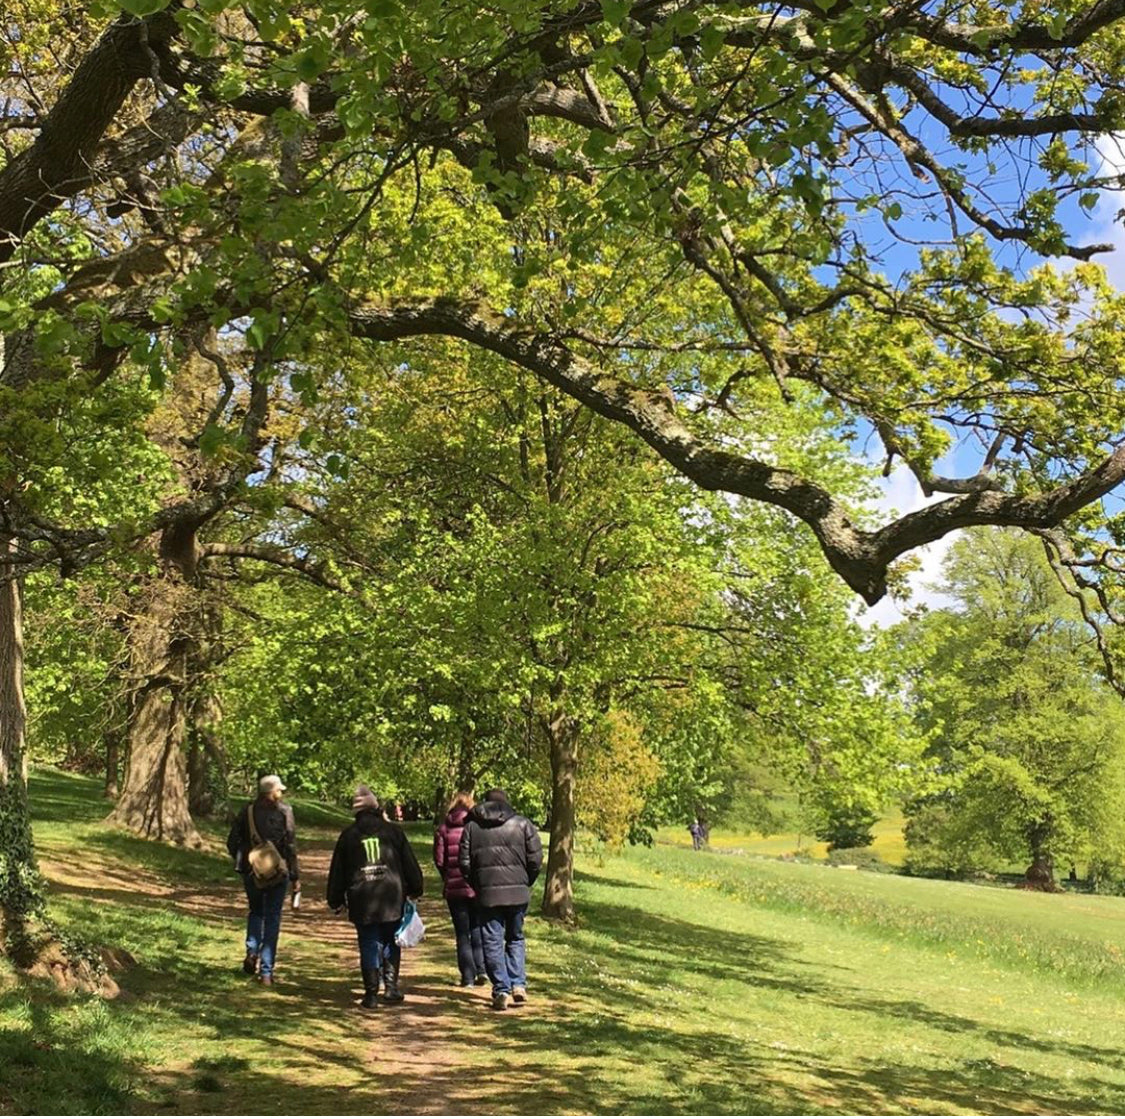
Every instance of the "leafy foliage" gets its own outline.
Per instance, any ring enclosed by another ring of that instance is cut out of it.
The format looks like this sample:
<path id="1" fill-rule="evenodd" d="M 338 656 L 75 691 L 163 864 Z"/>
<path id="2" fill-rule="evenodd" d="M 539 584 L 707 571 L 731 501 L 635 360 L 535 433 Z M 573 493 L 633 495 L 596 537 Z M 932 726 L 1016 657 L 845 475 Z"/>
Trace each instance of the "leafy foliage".
<path id="1" fill-rule="evenodd" d="M 957 607 L 928 613 L 909 625 L 903 637 L 916 666 L 911 681 L 918 719 L 934 732 L 931 749 L 945 780 L 944 790 L 920 802 L 907 829 L 913 865 L 962 869 L 1030 860 L 1051 868 L 1054 862 L 1087 860 L 1095 856 L 1118 862 L 1122 855 L 1120 768 L 1125 741 L 1120 731 L 1119 699 L 1099 681 L 1078 613 L 1056 581 L 1037 542 L 1007 531 L 969 534 L 951 548 L 944 587 Z"/>

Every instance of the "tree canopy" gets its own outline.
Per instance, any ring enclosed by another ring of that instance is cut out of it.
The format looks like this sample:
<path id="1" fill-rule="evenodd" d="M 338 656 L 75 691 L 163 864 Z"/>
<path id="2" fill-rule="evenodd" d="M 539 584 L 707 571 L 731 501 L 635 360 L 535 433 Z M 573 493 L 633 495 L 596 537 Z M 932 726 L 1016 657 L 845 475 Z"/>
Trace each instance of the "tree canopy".
<path id="1" fill-rule="evenodd" d="M 1116 3 L 1008 6 L 672 3 L 510 3 L 482 15 L 473 5 L 327 2 L 293 15 L 286 5 L 129 1 L 119 16 L 109 3 L 68 24 L 52 4 L 19 4 L 8 42 L 6 157 L 0 173 L 0 253 L 24 266 L 4 288 L 6 330 L 35 330 L 38 349 L 81 358 L 86 378 L 109 379 L 115 361 L 144 361 L 157 379 L 188 350 L 215 354 L 198 332 L 207 324 L 241 337 L 240 361 L 215 363 L 223 391 L 205 444 L 258 445 L 276 369 L 330 338 L 383 342 L 445 335 L 498 355 L 630 428 L 696 483 L 778 505 L 810 525 L 834 570 L 870 602 L 885 593 L 888 567 L 908 550 L 972 523 L 1054 527 L 1121 481 L 1118 298 L 1097 267 L 1089 211 L 1118 180 L 1096 147 L 1123 124 L 1121 11 Z M 804 386 L 833 405 L 843 426 L 870 433 L 943 501 L 879 527 L 858 521 L 845 496 L 787 462 L 784 448 L 760 446 L 753 404 L 764 393 L 788 401 Z M 24 534 L 46 551 L 96 549 L 104 536 L 63 520 Z M 980 450 L 958 477 L 938 476 L 934 464 L 954 438 Z M 5 379 L 23 385 L 32 353 L 11 338 Z M 211 515 L 217 498 L 194 498 L 193 517 Z M 1081 262 L 1060 271 L 1051 257 Z"/>
<path id="2" fill-rule="evenodd" d="M 717 0 L 506 0 L 488 9 L 440 0 L 329 0 L 298 11 L 273 0 L 103 0 L 80 12 L 55 0 L 13 0 L 0 33 L 0 697 L 0 823 L 19 835 L 0 871 L 0 905 L 24 891 L 33 871 L 23 785 L 22 584 L 49 598 L 41 571 L 71 576 L 106 560 L 114 573 L 31 647 L 48 661 L 108 619 L 114 631 L 85 646 L 91 674 L 111 663 L 124 682 L 100 721 L 127 757 L 113 819 L 147 834 L 190 843 L 208 772 L 227 768 L 218 727 L 232 694 L 294 751 L 355 733 L 403 751 L 402 781 L 480 777 L 494 742 L 526 744 L 518 775 L 552 813 L 548 900 L 565 917 L 583 748 L 599 789 L 622 758 L 636 777 L 601 814 L 614 837 L 642 824 L 647 800 L 718 802 L 720 775 L 783 756 L 796 786 L 815 776 L 825 817 L 866 813 L 916 770 L 919 745 L 849 614 L 851 591 L 874 604 L 901 575 L 908 552 L 959 529 L 1005 525 L 1040 533 L 1059 580 L 1094 629 L 1113 680 L 1120 526 L 1100 503 L 1125 477 L 1119 295 L 1099 266 L 1098 209 L 1123 183 L 1104 146 L 1125 127 L 1125 3 L 885 4 L 831 0 L 782 7 Z M 862 456 L 911 471 L 932 504 L 880 524 Z M 294 642 L 335 644 L 344 655 L 323 663 L 280 641 L 271 653 L 301 668 L 286 684 L 271 675 L 263 618 Z M 332 752 L 307 766 L 311 780 L 337 780 L 348 767 Z M 50 675 L 31 689 L 59 727 L 75 705 L 50 705 Z"/>

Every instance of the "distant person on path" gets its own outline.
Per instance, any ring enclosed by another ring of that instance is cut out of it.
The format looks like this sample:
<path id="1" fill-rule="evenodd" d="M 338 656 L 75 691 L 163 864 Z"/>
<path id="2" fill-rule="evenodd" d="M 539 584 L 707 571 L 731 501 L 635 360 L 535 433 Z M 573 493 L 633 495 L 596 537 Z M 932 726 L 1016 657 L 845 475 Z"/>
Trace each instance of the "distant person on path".
<path id="1" fill-rule="evenodd" d="M 403 829 L 383 817 L 375 794 L 365 785 L 358 786 L 351 806 L 356 821 L 341 833 L 332 856 L 327 887 L 327 904 L 338 913 L 346 905 L 349 917 L 356 927 L 364 989 L 363 1008 L 376 1008 L 381 979 L 386 1003 L 400 1003 L 405 1000 L 399 988 L 401 949 L 395 942 L 395 935 L 404 914 L 406 900 L 420 897 L 423 890 L 422 872 Z"/>
<path id="2" fill-rule="evenodd" d="M 693 849 L 697 851 L 701 849 L 704 843 L 705 835 L 704 829 L 698 818 L 693 820 L 688 829 L 692 838 Z"/>
<path id="3" fill-rule="evenodd" d="M 434 862 L 443 880 L 443 893 L 448 905 L 456 936 L 457 957 L 460 974 L 460 985 L 467 988 L 487 981 L 480 923 L 479 906 L 475 891 L 462 872 L 459 860 L 460 840 L 475 800 L 470 792 L 460 791 L 453 797 L 443 821 L 435 833 L 433 853 Z"/>
<path id="4" fill-rule="evenodd" d="M 256 975 L 264 986 L 273 985 L 275 960 L 285 896 L 290 881 L 295 894 L 299 889 L 299 865 L 296 847 L 294 814 L 290 806 L 281 800 L 285 787 L 278 775 L 268 775 L 260 779 L 257 799 L 244 807 L 234 821 L 227 840 L 227 847 L 243 880 L 249 906 L 243 969 L 247 974 Z M 284 872 L 276 883 L 260 886 L 255 883 L 250 864 L 250 851 L 269 842 L 285 862 Z"/>
<path id="5" fill-rule="evenodd" d="M 473 807 L 460 840 L 459 861 L 462 874 L 476 892 L 479 904 L 484 955 L 487 973 L 492 982 L 492 1005 L 495 1010 L 506 1010 L 510 1000 L 520 1005 L 527 999 L 526 952 L 523 925 L 530 899 L 530 888 L 542 867 L 542 848 L 538 832 L 532 823 L 513 809 L 504 790 L 494 789 L 485 794 L 484 802 Z"/>

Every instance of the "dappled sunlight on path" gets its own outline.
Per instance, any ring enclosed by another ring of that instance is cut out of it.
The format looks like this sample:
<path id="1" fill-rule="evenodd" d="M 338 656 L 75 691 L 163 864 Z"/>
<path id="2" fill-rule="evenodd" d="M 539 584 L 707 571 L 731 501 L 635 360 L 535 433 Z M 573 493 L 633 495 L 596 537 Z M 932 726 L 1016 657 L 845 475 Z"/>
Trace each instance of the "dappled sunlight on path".
<path id="1" fill-rule="evenodd" d="M 155 907 L 215 924 L 229 943 L 229 969 L 201 969 L 188 953 L 168 962 L 167 970 L 138 965 L 121 978 L 124 1001 L 175 1002 L 181 1014 L 230 1038 L 232 1059 L 222 1064 L 223 1094 L 193 1091 L 188 1085 L 199 1062 L 154 1069 L 155 1081 L 176 1097 L 175 1110 L 208 1113 L 272 1110 L 263 1100 L 284 1098 L 286 1110 L 312 1113 L 340 1111 L 455 1113 L 496 1095 L 485 1068 L 470 1075 L 466 1057 L 505 1016 L 513 1030 L 516 1019 L 551 1013 L 545 1000 L 498 1015 L 489 1008 L 490 988 L 459 988 L 452 927 L 433 872 L 426 874 L 428 895 L 420 906 L 428 931 L 422 946 L 403 952 L 401 986 L 407 1001 L 366 1012 L 359 1007 L 362 990 L 354 926 L 329 912 L 323 899 L 333 840 L 318 836 L 301 844 L 302 906 L 295 912 L 286 900 L 273 990 L 262 989 L 250 976 L 234 980 L 243 993 L 232 999 L 227 989 L 242 960 L 245 904 L 240 882 L 216 848 L 210 881 L 177 884 L 143 865 L 125 864 L 114 857 L 123 846 L 139 857 L 168 849 L 108 831 L 105 844 L 93 844 L 80 868 L 55 855 L 49 844 L 42 866 L 55 891 L 87 903 Z M 284 1072 L 256 1067 L 247 1083 L 238 1064 L 239 1037 L 272 1040 L 285 1054 Z"/>
<path id="2" fill-rule="evenodd" d="M 354 928 L 324 905 L 325 880 L 336 832 L 326 827 L 302 829 L 303 907 L 284 911 L 275 989 L 264 989 L 241 972 L 246 901 L 215 828 L 191 851 L 141 840 L 106 827 L 90 816 L 42 823 L 39 847 L 57 912 L 74 929 L 134 955 L 117 1002 L 87 1009 L 45 992 L 30 1014 L 36 1034 L 29 1038 L 18 991 L 0 1006 L 0 1059 L 95 1082 L 106 1109 L 205 1114 L 582 1113 L 1122 1113 L 1125 1109 L 1125 1004 L 1122 981 L 1107 973 L 1096 984 L 1056 974 L 1047 950 L 1073 952 L 1072 966 L 1099 967 L 1119 909 L 1107 899 L 1074 899 L 1081 928 L 1068 924 L 1059 905 L 1030 905 L 1025 897 L 875 876 L 862 880 L 748 860 L 736 863 L 665 850 L 585 859 L 576 875 L 581 923 L 568 931 L 532 916 L 528 922 L 531 1003 L 500 1014 L 490 1010 L 488 988 L 459 988 L 452 929 L 431 870 L 422 907 L 428 939 L 402 957 L 403 1004 L 364 1012 Z M 1024 947 L 1036 935 L 1044 950 L 1011 964 L 979 952 L 981 922 Z M 916 919 L 947 936 L 939 946 L 914 939 Z M 428 868 L 425 828 L 413 830 L 416 849 Z M 20 1099 L 0 1075 L 0 1101 Z"/>

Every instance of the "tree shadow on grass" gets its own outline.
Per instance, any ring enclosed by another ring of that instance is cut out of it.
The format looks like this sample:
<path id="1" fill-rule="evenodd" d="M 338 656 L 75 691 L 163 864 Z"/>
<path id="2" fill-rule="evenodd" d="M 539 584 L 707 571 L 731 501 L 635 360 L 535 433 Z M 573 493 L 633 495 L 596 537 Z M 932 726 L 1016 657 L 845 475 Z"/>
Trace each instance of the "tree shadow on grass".
<path id="1" fill-rule="evenodd" d="M 112 807 L 111 802 L 101 798 L 95 780 L 47 769 L 36 769 L 29 776 L 29 791 L 32 824 L 51 822 L 72 824 L 93 822 L 106 816 Z"/>
<path id="2" fill-rule="evenodd" d="M 21 1023 L 25 1028 L 13 1025 L 0 1028 L 0 1114 L 118 1114 L 126 1110 L 143 1075 L 140 1061 L 115 1051 L 112 1031 L 105 1031 L 105 1008 L 95 999 L 75 1000 L 60 993 L 49 981 L 25 979 L 17 980 L 0 994 L 0 1018 Z"/>
<path id="3" fill-rule="evenodd" d="M 942 1031 L 973 1034 L 999 1049 L 1032 1050 L 1104 1066 L 1121 1062 L 1116 1051 L 1003 1029 L 907 1000 L 881 999 L 819 975 L 811 982 L 800 977 L 799 947 L 772 938 L 733 934 L 624 906 L 585 901 L 585 928 L 598 939 L 576 953 L 588 962 L 588 973 L 539 974 L 531 964 L 535 1003 L 530 1011 L 497 1025 L 496 1065 L 515 1067 L 514 1075 L 503 1074 L 504 1109 L 517 1112 L 556 1111 L 563 1100 L 567 1109 L 664 1113 L 903 1112 L 949 1108 L 988 1113 L 1119 1111 L 1125 1102 L 1123 1087 L 1095 1076 L 1043 1083 L 1022 1068 L 999 1059 L 950 1060 L 949 1066 L 937 1068 L 865 1060 L 859 1052 L 850 1061 L 832 1060 L 798 1045 L 777 1048 L 733 1035 L 719 1023 L 680 1031 L 674 1021 L 683 999 L 697 1005 L 708 980 L 732 980 L 822 1002 L 838 1011 L 908 1019 Z M 670 1017 L 670 1025 L 648 1024 L 638 1018 L 637 1009 Z M 640 1091 L 628 1066 L 647 1065 Z M 677 987 L 686 973 L 695 990 Z M 642 982 L 621 980 L 643 969 Z"/>
<path id="4" fill-rule="evenodd" d="M 599 873 L 587 871 L 576 870 L 574 875 L 575 883 L 580 892 L 583 882 L 591 882 L 600 886 L 628 890 L 635 890 L 648 891 L 658 889 L 653 884 L 611 878 Z"/>
<path id="5" fill-rule="evenodd" d="M 283 920 L 280 987 L 263 992 L 237 970 L 242 898 L 222 859 L 213 897 L 222 913 L 203 904 L 212 894 L 181 882 L 184 860 L 211 873 L 210 855 L 163 847 L 164 895 L 63 885 L 85 906 L 113 898 L 90 915 L 98 932 L 128 934 L 145 947 L 142 962 L 122 979 L 126 995 L 114 1012 L 173 1036 L 196 1037 L 233 1059 L 221 1065 L 185 1058 L 145 1072 L 139 1099 L 158 1111 L 217 1113 L 545 1112 L 759 1113 L 902 1112 L 950 1108 L 982 1113 L 1121 1111 L 1125 1103 L 1121 1087 L 1094 1076 L 1044 1084 L 1004 1059 L 956 1060 L 941 1068 L 871 1060 L 852 1050 L 837 1055 L 756 1041 L 749 1022 L 726 1023 L 694 1014 L 690 1026 L 680 1026 L 686 999 L 695 1008 L 711 983 L 730 981 L 819 1002 L 834 1012 L 896 1018 L 948 1033 L 975 1035 L 998 1048 L 1036 1051 L 1119 1068 L 1120 1056 L 1111 1050 L 1003 1029 L 907 999 L 884 998 L 853 986 L 817 961 L 812 975 L 793 941 L 716 929 L 633 906 L 582 899 L 583 929 L 572 935 L 529 920 L 532 1003 L 522 1010 L 493 1015 L 481 990 L 460 991 L 438 977 L 453 971 L 447 919 L 439 902 L 427 906 L 428 945 L 403 961 L 407 1005 L 364 1016 L 358 1010 L 352 926 L 317 916 Z M 22 1110 L 111 1110 L 136 1087 L 137 1059 L 102 1049 L 104 1068 L 79 1107 L 60 1089 L 61 1106 Z M 106 841 L 105 853 L 150 869 L 157 845 L 127 837 Z M 330 841 L 308 843 L 310 898 L 319 893 Z M 4 1031 L 0 1046 L 11 1045 L 14 1062 L 56 1059 L 28 1051 L 27 1031 Z M 541 965 L 552 941 L 563 964 L 553 971 Z M 6 1085 L 15 1074 L 0 1074 L 0 1111 L 12 1097 Z M 230 966 L 213 966 L 215 950 L 232 947 Z M 585 873 L 581 880 L 602 885 L 614 881 Z M 622 901 L 637 884 L 619 883 Z M 199 938 L 211 937 L 209 963 Z"/>

